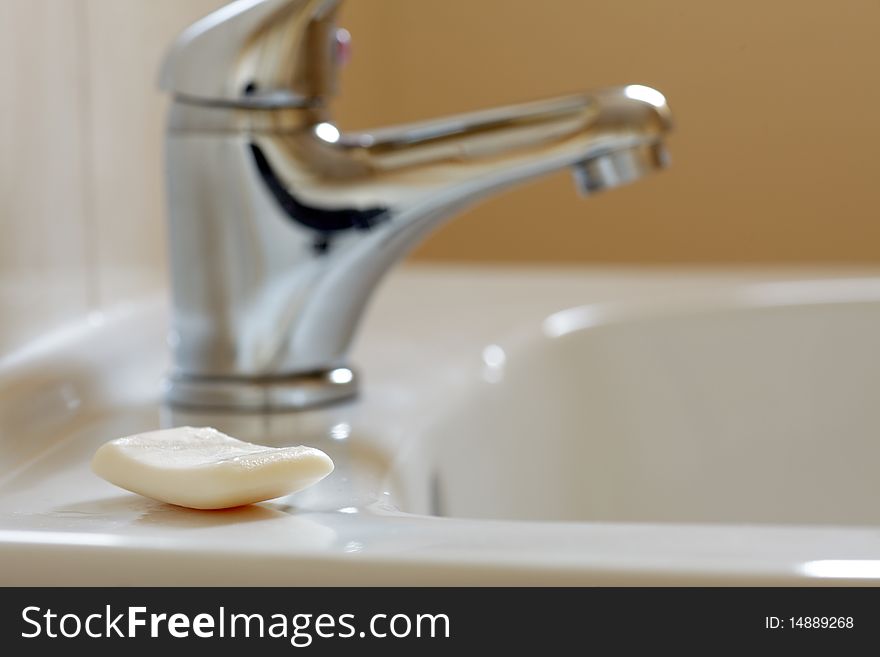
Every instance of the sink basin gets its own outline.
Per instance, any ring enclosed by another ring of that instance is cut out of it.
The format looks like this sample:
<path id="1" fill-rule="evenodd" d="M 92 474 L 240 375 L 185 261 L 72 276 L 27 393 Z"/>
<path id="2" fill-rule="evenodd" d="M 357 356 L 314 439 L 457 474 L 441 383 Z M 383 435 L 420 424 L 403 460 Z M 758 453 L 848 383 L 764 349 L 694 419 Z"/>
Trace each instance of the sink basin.
<path id="1" fill-rule="evenodd" d="M 558 312 L 525 331 L 486 347 L 458 401 L 422 438 L 400 470 L 430 482 L 428 491 L 401 505 L 414 511 L 450 516 L 555 521 L 880 525 L 880 352 L 880 285 L 873 280 L 760 285 L 687 297 L 588 305 Z"/>
<path id="2" fill-rule="evenodd" d="M 378 292 L 351 359 L 363 370 L 363 394 L 355 402 L 299 413 L 204 413 L 170 408 L 162 403 L 162 379 L 167 370 L 165 294 L 109 310 L 0 359 L 0 584 L 188 585 L 473 584 L 876 584 L 880 579 L 880 520 L 877 477 L 880 365 L 875 357 L 880 326 L 880 271 L 680 271 L 421 268 L 396 271 Z M 310 444 L 331 454 L 337 470 L 313 489 L 261 504 L 220 512 L 199 512 L 162 504 L 119 490 L 90 473 L 89 459 L 100 444 L 121 435 L 184 424 L 209 425 L 242 439 L 271 445 Z"/>

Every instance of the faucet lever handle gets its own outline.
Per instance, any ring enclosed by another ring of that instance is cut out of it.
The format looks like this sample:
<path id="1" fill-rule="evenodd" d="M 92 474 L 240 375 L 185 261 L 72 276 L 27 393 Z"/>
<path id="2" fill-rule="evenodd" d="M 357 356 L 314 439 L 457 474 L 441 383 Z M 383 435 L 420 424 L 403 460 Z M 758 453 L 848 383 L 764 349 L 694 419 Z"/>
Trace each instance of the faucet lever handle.
<path id="1" fill-rule="evenodd" d="M 207 105 L 250 107 L 304 107 L 318 104 L 335 91 L 339 54 L 335 16 L 341 0 L 236 0 L 194 23 L 179 36 L 164 61 L 160 86 L 181 101 Z"/>

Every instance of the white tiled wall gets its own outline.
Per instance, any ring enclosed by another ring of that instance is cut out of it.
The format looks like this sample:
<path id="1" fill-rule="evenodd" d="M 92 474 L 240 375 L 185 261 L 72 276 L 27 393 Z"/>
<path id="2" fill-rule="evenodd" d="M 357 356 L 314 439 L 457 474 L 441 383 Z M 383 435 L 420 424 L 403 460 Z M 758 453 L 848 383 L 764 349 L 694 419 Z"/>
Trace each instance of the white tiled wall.
<path id="1" fill-rule="evenodd" d="M 183 27 L 226 0 L 0 0 L 0 358 L 38 335 L 116 301 L 140 295 L 160 286 L 164 279 L 164 207 L 161 159 L 165 101 L 155 84 L 163 50 Z"/>
<path id="2" fill-rule="evenodd" d="M 97 228 L 96 254 L 99 298 L 104 302 L 112 302 L 145 292 L 162 284 L 166 272 L 163 263 L 165 247 L 165 219 L 162 156 L 166 97 L 157 90 L 159 66 L 165 49 L 179 31 L 194 20 L 224 4 L 226 0 L 84 0 L 87 53 L 85 65 L 90 83 L 90 108 L 92 159 L 92 194 Z"/>
<path id="3" fill-rule="evenodd" d="M 92 249 L 86 172 L 83 166 L 83 154 L 87 146 L 83 105 L 83 39 L 77 27 L 81 20 L 79 3 L 62 0 L 5 0 L 0 3 L 0 354 L 23 342 L 34 333 L 83 313 L 95 300 L 91 284 L 85 274 Z"/>

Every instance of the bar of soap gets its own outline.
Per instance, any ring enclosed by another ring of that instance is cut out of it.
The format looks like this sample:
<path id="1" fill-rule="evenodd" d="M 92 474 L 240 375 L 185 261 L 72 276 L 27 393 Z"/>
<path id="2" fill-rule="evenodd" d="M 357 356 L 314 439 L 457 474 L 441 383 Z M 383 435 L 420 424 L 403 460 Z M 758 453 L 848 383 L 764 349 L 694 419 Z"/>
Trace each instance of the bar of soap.
<path id="1" fill-rule="evenodd" d="M 323 452 L 314 448 L 302 446 L 275 448 L 240 441 L 211 428 L 180 427 L 172 429 L 143 433 L 110 441 L 98 449 L 92 461 L 92 469 L 99 476 L 121 488 L 167 503 L 197 509 L 219 509 L 239 506 L 275 498 L 304 489 L 320 481 L 334 470 L 333 461 Z"/>

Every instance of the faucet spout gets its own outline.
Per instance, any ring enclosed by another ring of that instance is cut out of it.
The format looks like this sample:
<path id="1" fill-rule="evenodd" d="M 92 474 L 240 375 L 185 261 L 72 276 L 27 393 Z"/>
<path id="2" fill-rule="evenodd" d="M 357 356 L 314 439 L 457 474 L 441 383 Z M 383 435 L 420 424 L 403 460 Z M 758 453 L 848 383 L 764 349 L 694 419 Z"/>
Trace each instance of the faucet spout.
<path id="1" fill-rule="evenodd" d="M 356 390 L 356 379 L 347 362 L 348 349 L 365 306 L 383 274 L 441 223 L 468 205 L 527 180 L 570 168 L 582 193 L 591 193 L 630 182 L 666 164 L 664 140 L 672 125 L 664 96 L 648 86 L 630 85 L 360 133 L 343 133 L 334 125 L 323 103 L 302 102 L 302 94 L 279 104 L 225 98 L 222 103 L 177 92 L 169 124 L 167 155 L 174 310 L 171 340 L 176 368 L 169 385 L 170 400 L 185 405 L 248 408 L 301 408 L 350 397 Z M 301 1 L 276 6 L 309 9 L 324 36 L 336 2 Z M 294 23 L 303 35 L 314 29 L 301 21 Z M 270 98 L 288 98 L 275 90 Z"/>
<path id="2" fill-rule="evenodd" d="M 642 85 L 627 86 L 504 107 L 358 134 L 340 136 L 337 142 L 348 154 L 388 180 L 406 176 L 413 194 L 467 197 L 475 194 L 479 196 L 567 167 L 574 168 L 577 182 L 584 194 L 634 181 L 642 174 L 666 166 L 664 139 L 672 127 L 671 114 L 664 98 L 658 91 Z M 417 170 L 423 182 L 418 193 L 412 182 L 412 172 Z"/>

